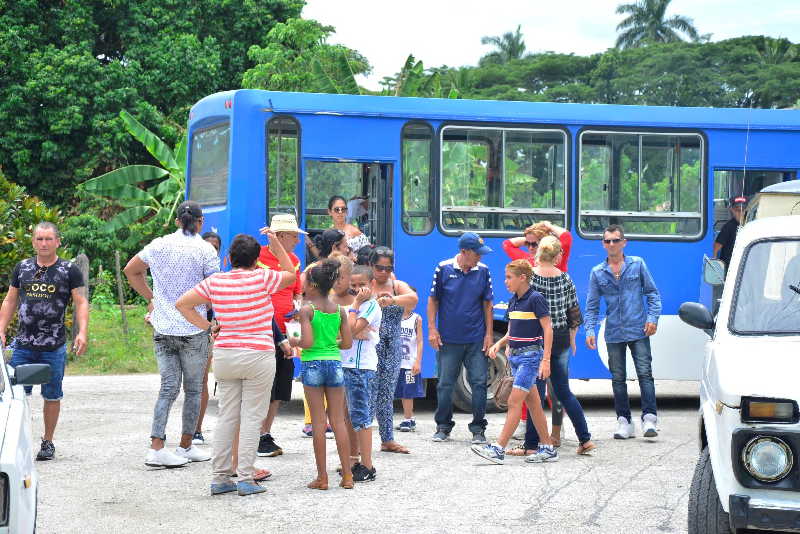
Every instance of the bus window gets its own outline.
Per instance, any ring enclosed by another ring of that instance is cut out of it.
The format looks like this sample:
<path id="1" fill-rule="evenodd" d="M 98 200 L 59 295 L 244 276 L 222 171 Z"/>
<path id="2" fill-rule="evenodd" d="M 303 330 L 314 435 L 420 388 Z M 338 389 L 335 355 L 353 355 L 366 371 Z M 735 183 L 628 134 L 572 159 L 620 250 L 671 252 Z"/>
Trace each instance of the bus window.
<path id="1" fill-rule="evenodd" d="M 211 127 L 196 130 L 192 132 L 190 154 L 189 193 L 189 198 L 204 206 L 211 205 L 223 205 L 227 203 L 229 164 L 230 126 L 228 121 Z"/>
<path id="2" fill-rule="evenodd" d="M 404 230 L 410 234 L 428 234 L 433 227 L 431 204 L 431 161 L 432 131 L 428 125 L 411 123 L 404 127 L 402 137 L 402 189 L 403 201 L 402 222 Z"/>
<path id="3" fill-rule="evenodd" d="M 702 233 L 703 207 L 702 167 L 703 151 L 702 138 L 695 134 L 668 135 L 664 134 L 605 132 L 583 132 L 580 137 L 580 194 L 579 227 L 582 234 L 601 237 L 604 228 L 613 223 L 622 224 L 628 236 L 653 236 L 682 239 L 697 237 Z"/>
<path id="4" fill-rule="evenodd" d="M 714 170 L 714 230 L 718 232 L 731 217 L 728 204 L 731 197 L 742 195 L 750 200 L 765 187 L 795 178 L 794 173 L 783 171 L 745 170 Z"/>
<path id="5" fill-rule="evenodd" d="M 364 166 L 360 163 L 350 162 L 338 162 L 310 160 L 306 162 L 305 191 L 306 229 L 315 230 L 325 229 L 331 227 L 331 220 L 327 213 L 327 204 L 330 197 L 337 194 L 348 200 L 355 196 L 362 196 L 363 170 Z"/>
<path id="6" fill-rule="evenodd" d="M 543 130 L 488 128 L 449 126 L 442 129 L 441 164 L 441 192 L 442 226 L 444 230 L 474 230 L 483 232 L 512 233 L 544 218 L 560 225 L 566 225 L 566 192 L 565 134 L 557 130 Z"/>
<path id="7" fill-rule="evenodd" d="M 287 117 L 276 117 L 269 121 L 267 128 L 267 169 L 269 212 L 269 221 L 275 213 L 290 213 L 297 215 L 296 209 L 297 201 L 299 161 L 299 129 L 295 120 Z"/>

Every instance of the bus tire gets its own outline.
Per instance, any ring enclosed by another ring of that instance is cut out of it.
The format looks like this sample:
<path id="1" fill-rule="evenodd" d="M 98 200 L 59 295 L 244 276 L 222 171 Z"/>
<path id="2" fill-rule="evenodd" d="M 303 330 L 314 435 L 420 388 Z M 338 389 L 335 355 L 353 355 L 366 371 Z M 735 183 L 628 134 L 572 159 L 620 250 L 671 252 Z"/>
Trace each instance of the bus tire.
<path id="1" fill-rule="evenodd" d="M 506 358 L 504 354 L 498 352 L 497 359 L 488 359 L 487 397 L 486 402 L 486 412 L 501 412 L 506 410 L 498 407 L 494 402 L 493 385 L 503 378 L 506 365 Z M 456 382 L 453 393 L 453 403 L 456 408 L 465 412 L 472 413 L 472 391 L 468 381 L 466 369 L 462 369 Z"/>
<path id="2" fill-rule="evenodd" d="M 729 514 L 725 513 L 720 501 L 715 482 L 708 448 L 705 447 L 698 460 L 690 488 L 688 507 L 688 534 L 731 534 L 731 529 L 729 519 Z"/>

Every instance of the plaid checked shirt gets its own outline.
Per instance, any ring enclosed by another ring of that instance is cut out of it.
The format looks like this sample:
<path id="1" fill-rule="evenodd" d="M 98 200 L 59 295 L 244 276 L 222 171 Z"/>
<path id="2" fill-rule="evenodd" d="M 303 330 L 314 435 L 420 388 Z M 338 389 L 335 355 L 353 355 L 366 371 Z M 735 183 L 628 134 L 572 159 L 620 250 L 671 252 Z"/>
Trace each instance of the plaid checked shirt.
<path id="1" fill-rule="evenodd" d="M 567 310 L 571 308 L 579 306 L 575 286 L 569 275 L 566 272 L 556 277 L 543 277 L 534 273 L 531 282 L 531 286 L 536 291 L 543 295 L 549 306 L 553 330 L 565 330 L 569 325 Z"/>

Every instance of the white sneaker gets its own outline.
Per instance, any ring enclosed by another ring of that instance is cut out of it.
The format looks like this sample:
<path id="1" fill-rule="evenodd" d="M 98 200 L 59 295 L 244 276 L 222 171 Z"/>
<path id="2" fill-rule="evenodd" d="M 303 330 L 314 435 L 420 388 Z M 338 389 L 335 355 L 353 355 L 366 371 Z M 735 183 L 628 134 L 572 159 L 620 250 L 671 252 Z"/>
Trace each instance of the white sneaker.
<path id="1" fill-rule="evenodd" d="M 164 448 L 157 450 L 150 448 L 147 453 L 145 464 L 150 467 L 160 467 L 171 468 L 180 467 L 185 465 L 190 462 L 187 458 L 180 456 Z"/>
<path id="2" fill-rule="evenodd" d="M 625 417 L 621 416 L 618 419 L 618 425 L 616 430 L 614 433 L 614 439 L 627 439 L 635 437 L 635 432 L 634 425 L 628 421 Z"/>
<path id="3" fill-rule="evenodd" d="M 657 416 L 653 414 L 645 414 L 642 419 L 642 426 L 643 436 L 649 438 L 654 438 L 658 436 L 657 424 L 658 420 Z"/>
<path id="4" fill-rule="evenodd" d="M 211 456 L 207 454 L 200 451 L 197 447 L 191 446 L 189 448 L 185 449 L 179 446 L 175 449 L 175 454 L 188 460 L 192 462 L 201 462 L 210 460 Z"/>

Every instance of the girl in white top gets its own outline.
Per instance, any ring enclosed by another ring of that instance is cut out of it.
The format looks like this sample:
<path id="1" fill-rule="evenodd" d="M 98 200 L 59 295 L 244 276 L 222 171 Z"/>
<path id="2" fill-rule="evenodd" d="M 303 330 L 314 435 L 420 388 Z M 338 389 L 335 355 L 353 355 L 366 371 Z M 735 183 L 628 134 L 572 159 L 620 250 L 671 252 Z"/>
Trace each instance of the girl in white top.
<path id="1" fill-rule="evenodd" d="M 415 431 L 416 427 L 413 410 L 414 398 L 425 397 L 424 381 L 421 376 L 421 365 L 423 349 L 422 345 L 423 341 L 422 322 L 421 317 L 410 308 L 406 306 L 400 326 L 401 346 L 402 351 L 401 368 L 395 394 L 395 398 L 401 399 L 404 413 L 404 420 L 395 428 L 402 432 L 408 432 Z"/>

